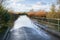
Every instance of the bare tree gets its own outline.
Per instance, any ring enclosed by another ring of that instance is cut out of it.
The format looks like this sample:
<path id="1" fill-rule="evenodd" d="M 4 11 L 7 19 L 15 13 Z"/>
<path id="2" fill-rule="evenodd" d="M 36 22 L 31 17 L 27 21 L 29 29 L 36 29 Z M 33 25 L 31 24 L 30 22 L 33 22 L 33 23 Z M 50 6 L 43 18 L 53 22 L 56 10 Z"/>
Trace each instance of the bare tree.
<path id="1" fill-rule="evenodd" d="M 48 18 L 56 18 L 56 13 L 55 8 L 55 4 L 52 4 L 50 9 L 51 11 L 45 16 Z"/>
<path id="2" fill-rule="evenodd" d="M 60 8 L 60 0 L 57 0 L 57 4 L 59 5 L 59 10 Z"/>
<path id="3" fill-rule="evenodd" d="M 0 6 L 2 4 L 3 0 L 0 0 Z"/>
<path id="4" fill-rule="evenodd" d="M 57 4 L 60 4 L 60 0 L 57 0 Z"/>
<path id="5" fill-rule="evenodd" d="M 1 3 L 1 1 L 3 0 L 0 0 L 0 5 Z"/>

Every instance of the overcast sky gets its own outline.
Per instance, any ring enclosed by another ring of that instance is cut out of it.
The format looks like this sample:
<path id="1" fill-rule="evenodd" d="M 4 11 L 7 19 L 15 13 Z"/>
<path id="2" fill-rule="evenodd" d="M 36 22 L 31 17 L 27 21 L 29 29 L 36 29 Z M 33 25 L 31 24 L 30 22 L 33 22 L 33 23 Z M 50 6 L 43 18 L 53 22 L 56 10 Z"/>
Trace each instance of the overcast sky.
<path id="1" fill-rule="evenodd" d="M 57 1 L 55 0 L 7 0 L 3 3 L 4 5 L 4 6 L 10 10 L 14 10 L 16 12 L 26 12 L 32 9 L 37 10 L 35 11 L 40 10 L 44 10 L 48 11 L 52 3 L 55 3 L 55 5 Z"/>

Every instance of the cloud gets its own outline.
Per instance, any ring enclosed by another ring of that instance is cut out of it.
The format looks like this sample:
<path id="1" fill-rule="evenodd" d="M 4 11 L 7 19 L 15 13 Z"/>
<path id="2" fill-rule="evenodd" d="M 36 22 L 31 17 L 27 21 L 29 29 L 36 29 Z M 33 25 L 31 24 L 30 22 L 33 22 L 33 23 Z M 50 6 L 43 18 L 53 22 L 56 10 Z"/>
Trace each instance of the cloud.
<path id="1" fill-rule="evenodd" d="M 47 5 L 44 5 L 40 2 L 35 3 L 37 4 L 32 5 L 32 9 L 37 10 L 44 10 L 49 11 L 49 10 L 51 6 L 52 5 L 45 4 Z"/>
<path id="2" fill-rule="evenodd" d="M 25 0 L 8 0 L 3 3 L 7 9 L 14 10 L 16 12 L 23 12 L 28 11 L 32 9 L 37 10 L 35 11 L 40 10 L 44 10 L 49 11 L 49 9 L 51 5 L 47 4 L 44 4 L 40 1 L 39 1 L 34 4 L 28 4 L 30 3 L 26 4 L 18 3 L 16 2 L 27 1 Z"/>
<path id="3" fill-rule="evenodd" d="M 14 1 L 15 2 L 26 1 L 24 0 L 6 0 L 12 2 Z"/>
<path id="4" fill-rule="evenodd" d="M 9 5 L 8 4 L 7 9 L 10 9 L 18 12 L 21 11 L 21 12 L 28 11 L 32 8 L 28 6 L 30 5 L 23 4 L 19 4 L 13 3 Z"/>

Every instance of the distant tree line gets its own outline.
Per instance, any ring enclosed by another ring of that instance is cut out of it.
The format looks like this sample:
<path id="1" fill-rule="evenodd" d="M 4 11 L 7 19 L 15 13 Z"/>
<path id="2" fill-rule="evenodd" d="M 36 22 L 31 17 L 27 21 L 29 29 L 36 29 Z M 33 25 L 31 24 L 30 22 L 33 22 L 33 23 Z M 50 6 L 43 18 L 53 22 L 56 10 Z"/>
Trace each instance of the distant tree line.
<path id="1" fill-rule="evenodd" d="M 47 12 L 43 11 L 41 13 L 41 10 L 36 12 L 33 11 L 33 10 L 27 14 L 31 17 L 35 17 L 33 16 L 37 17 L 41 17 L 50 18 L 55 18 L 60 19 L 60 0 L 55 0 L 57 1 L 57 5 L 59 5 L 57 11 L 56 9 L 56 5 L 53 3 L 51 6 L 50 11 Z"/>
<path id="2" fill-rule="evenodd" d="M 60 9 L 59 7 L 57 11 L 54 4 L 52 4 L 50 11 L 46 14 L 46 18 L 57 18 L 58 19 L 59 18 L 60 20 Z"/>

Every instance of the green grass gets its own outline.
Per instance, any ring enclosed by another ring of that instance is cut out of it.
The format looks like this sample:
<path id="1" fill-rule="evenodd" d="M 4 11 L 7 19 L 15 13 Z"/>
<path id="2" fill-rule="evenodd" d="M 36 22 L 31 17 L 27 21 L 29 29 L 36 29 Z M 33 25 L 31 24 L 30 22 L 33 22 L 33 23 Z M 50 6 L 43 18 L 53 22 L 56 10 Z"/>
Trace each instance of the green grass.
<path id="1" fill-rule="evenodd" d="M 9 27 L 4 27 L 0 28 L 0 33 L 4 33 L 7 29 Z"/>

